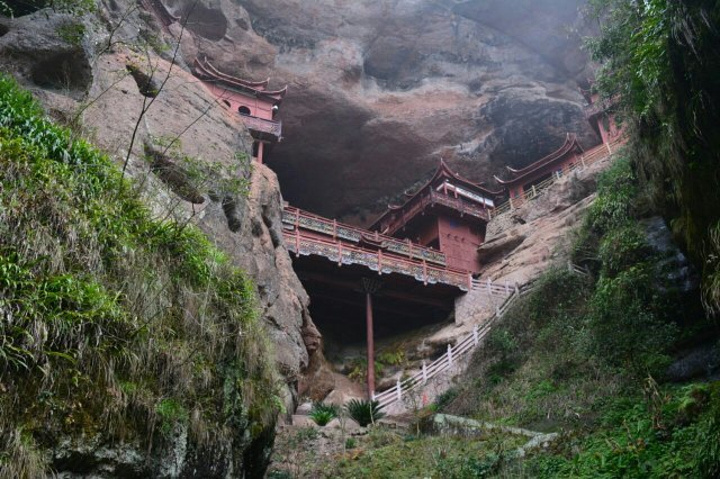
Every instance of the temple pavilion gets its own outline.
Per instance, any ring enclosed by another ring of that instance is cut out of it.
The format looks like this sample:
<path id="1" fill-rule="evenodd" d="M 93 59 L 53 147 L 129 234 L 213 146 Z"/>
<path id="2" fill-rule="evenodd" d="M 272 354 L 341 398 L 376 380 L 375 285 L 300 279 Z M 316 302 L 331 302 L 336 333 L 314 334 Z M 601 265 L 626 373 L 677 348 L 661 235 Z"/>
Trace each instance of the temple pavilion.
<path id="1" fill-rule="evenodd" d="M 259 81 L 248 81 L 222 73 L 210 64 L 207 60 L 197 58 L 193 70 L 195 75 L 200 78 L 216 99 L 229 110 L 240 116 L 253 138 L 253 157 L 262 164 L 264 158 L 275 144 L 282 139 L 282 124 L 276 117 L 281 103 L 287 91 L 287 87 L 280 90 L 267 90 L 269 80 Z"/>
<path id="2" fill-rule="evenodd" d="M 370 229 L 397 238 L 406 238 L 417 244 L 438 250 L 445 254 L 447 268 L 474 273 L 479 271 L 480 265 L 478 261 L 477 248 L 484 242 L 486 227 L 500 192 L 494 192 L 451 171 L 446 162 L 441 160 L 440 165 L 430 180 L 416 192 L 408 195 L 408 199 L 401 206 L 389 206 L 387 211 L 374 222 Z"/>

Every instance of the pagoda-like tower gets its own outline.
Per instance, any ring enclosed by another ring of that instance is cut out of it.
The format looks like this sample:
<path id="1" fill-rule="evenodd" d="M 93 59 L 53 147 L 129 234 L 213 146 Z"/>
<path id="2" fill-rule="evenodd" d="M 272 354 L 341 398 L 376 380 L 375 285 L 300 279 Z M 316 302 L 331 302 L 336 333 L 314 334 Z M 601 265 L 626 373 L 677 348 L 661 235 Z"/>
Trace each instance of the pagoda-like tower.
<path id="1" fill-rule="evenodd" d="M 523 198 L 527 195 L 532 196 L 534 186 L 541 184 L 553 176 L 562 176 L 576 163 L 580 161 L 580 157 L 583 153 L 583 149 L 578 142 L 575 134 L 568 133 L 564 143 L 559 149 L 523 168 L 516 169 L 506 166 L 510 175 L 509 179 L 504 180 L 495 176 L 496 181 L 502 185 L 510 198 Z"/>
<path id="2" fill-rule="evenodd" d="M 445 254 L 448 268 L 475 273 L 479 271 L 480 265 L 476 249 L 484 242 L 486 228 L 499 193 L 491 191 L 452 172 L 442 159 L 440 165 L 430 181 L 410 196 L 402 206 L 389 206 L 388 210 L 374 222 L 370 229 L 396 238 L 409 239 L 419 244 L 436 249 Z"/>
<path id="3" fill-rule="evenodd" d="M 239 115 L 253 137 L 253 157 L 261 163 L 274 144 L 282 139 L 282 124 L 276 117 L 283 98 L 287 91 L 287 87 L 274 91 L 266 89 L 270 80 L 257 82 L 240 79 L 220 72 L 205 59 L 196 59 L 193 70 L 195 75 L 202 80 L 205 85 L 221 104 L 234 113 Z"/>

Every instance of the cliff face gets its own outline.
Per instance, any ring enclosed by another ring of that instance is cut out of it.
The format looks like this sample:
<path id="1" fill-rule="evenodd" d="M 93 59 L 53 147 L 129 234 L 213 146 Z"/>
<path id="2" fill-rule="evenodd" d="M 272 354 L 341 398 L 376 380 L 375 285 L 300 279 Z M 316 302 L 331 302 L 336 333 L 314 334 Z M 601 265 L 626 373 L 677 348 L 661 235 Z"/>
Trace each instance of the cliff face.
<path id="1" fill-rule="evenodd" d="M 188 62 L 197 54 L 207 55 L 219 68 L 242 76 L 256 78 L 273 77 L 278 86 L 289 83 L 289 93 L 282 107 L 285 140 L 271 153 L 269 164 L 278 174 L 286 198 L 296 205 L 325 215 L 366 222 L 405 189 L 421 180 L 436 167 L 440 155 L 467 177 L 477 180 L 491 179 L 493 173 L 501 172 L 505 165 L 522 166 L 556 149 L 568 131 L 577 133 L 587 147 L 598 141 L 585 120 L 577 81 L 586 81 L 586 59 L 579 49 L 579 35 L 573 29 L 584 29 L 577 9 L 585 2 L 574 0 L 530 2 L 397 0 L 359 1 L 242 0 L 238 5 L 218 0 L 190 13 L 188 27 L 192 32 L 183 43 L 183 53 Z M 190 11 L 193 1 L 177 0 L 166 4 L 177 15 Z M 212 25 L 223 24 L 220 34 Z"/>
<path id="2" fill-rule="evenodd" d="M 285 380 L 281 400 L 292 409 L 299 382 L 305 374 L 323 375 L 307 365 L 322 365 L 321 339 L 307 312 L 308 298 L 293 270 L 286 250 L 281 242 L 281 194 L 275 173 L 262 165 L 250 164 L 247 151 L 252 141 L 239 120 L 219 107 L 199 81 L 185 70 L 182 56 L 173 57 L 173 48 L 163 44 L 163 36 L 153 34 L 155 19 L 131 3 L 114 2 L 81 20 L 46 10 L 12 20 L 0 18 L 0 62 L 3 71 L 11 72 L 37 97 L 56 120 L 69 125 L 109 153 L 133 177 L 157 217 L 198 224 L 208 237 L 251 277 L 257 287 L 259 313 L 272 340 L 277 365 Z M 89 471 L 121 469 L 128 456 L 136 463 L 150 460 L 141 450 L 126 454 L 121 450 L 110 451 L 102 438 L 92 438 L 89 443 L 70 441 L 54 453 L 75 458 Z M 178 437 L 168 458 L 152 458 L 153 463 L 174 462 L 165 475 L 226 474 L 225 451 L 205 457 L 194 457 L 183 442 L 188 437 Z M 243 438 L 247 450 L 237 450 L 232 454 L 245 453 L 255 465 L 252 474 L 260 474 L 272 439 L 265 430 L 259 440 Z M 74 461 L 62 462 L 73 474 Z M 143 74 L 153 76 L 149 84 Z"/>

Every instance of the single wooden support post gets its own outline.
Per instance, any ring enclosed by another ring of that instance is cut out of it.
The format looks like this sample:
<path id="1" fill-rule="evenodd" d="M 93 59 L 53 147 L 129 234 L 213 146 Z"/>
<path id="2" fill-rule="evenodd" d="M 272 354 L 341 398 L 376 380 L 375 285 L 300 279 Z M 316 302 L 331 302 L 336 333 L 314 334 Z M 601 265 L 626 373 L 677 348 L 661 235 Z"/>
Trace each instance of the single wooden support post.
<path id="1" fill-rule="evenodd" d="M 511 195 L 509 198 L 509 200 L 510 210 L 514 209 L 513 201 L 512 201 L 513 199 Z"/>
<path id="2" fill-rule="evenodd" d="M 488 216 L 488 220 L 491 220 L 492 218 L 492 209 L 488 208 L 487 210 Z"/>
<path id="3" fill-rule="evenodd" d="M 491 289 L 492 283 L 490 278 L 488 278 L 486 282 L 488 295 L 491 295 L 492 293 Z"/>
<path id="4" fill-rule="evenodd" d="M 337 237 L 337 220 L 335 219 L 333 219 L 333 239 L 336 239 Z"/>
<path id="5" fill-rule="evenodd" d="M 382 284 L 380 281 L 369 278 L 362 278 L 361 284 L 366 296 L 366 324 L 367 346 L 367 392 L 368 398 L 373 398 L 375 390 L 374 351 L 374 338 L 373 317 L 372 294 L 376 293 L 381 288 Z"/>
<path id="6" fill-rule="evenodd" d="M 556 178 L 559 180 L 561 177 L 560 171 L 555 171 Z"/>
<path id="7" fill-rule="evenodd" d="M 517 282 L 516 281 L 514 285 L 515 293 L 515 294 L 519 294 L 520 293 L 519 286 Z"/>
<path id="8" fill-rule="evenodd" d="M 468 272 L 467 274 L 468 282 L 468 291 L 472 291 L 473 287 L 473 282 L 472 273 Z"/>
<path id="9" fill-rule="evenodd" d="M 426 384 L 428 379 L 427 367 L 426 362 L 427 361 L 423 360 L 422 365 L 422 370 L 423 384 Z"/>
<path id="10" fill-rule="evenodd" d="M 401 401 L 402 399 L 402 392 L 401 381 L 398 379 L 396 383 L 396 397 L 398 401 Z"/>
<path id="11" fill-rule="evenodd" d="M 476 347 L 479 343 L 478 324 L 473 327 L 473 338 L 474 344 Z"/>
<path id="12" fill-rule="evenodd" d="M 500 307 L 496 305 L 496 315 L 497 317 L 501 317 L 501 312 Z"/>
<path id="13" fill-rule="evenodd" d="M 343 256 L 343 246 L 342 242 L 339 242 L 338 245 L 338 265 L 339 267 L 342 266 L 343 260 L 342 262 Z"/>
<path id="14" fill-rule="evenodd" d="M 506 295 L 509 295 L 510 293 L 510 289 L 508 280 L 505 280 L 505 291 Z"/>
<path id="15" fill-rule="evenodd" d="M 449 343 L 448 345 L 447 354 L 448 360 L 448 364 L 451 366 L 453 364 L 452 347 Z"/>
<path id="16" fill-rule="evenodd" d="M 300 210 L 298 209 L 296 209 L 295 222 L 295 226 L 297 230 L 299 227 L 299 222 Z"/>
<path id="17" fill-rule="evenodd" d="M 533 194 L 533 198 L 537 196 L 536 186 L 534 184 L 531 186 Z"/>
<path id="18" fill-rule="evenodd" d="M 295 239 L 296 253 L 296 257 L 299 257 L 300 255 L 300 236 L 299 229 L 296 228 L 295 232 L 296 234 Z"/>
<path id="19" fill-rule="evenodd" d="M 571 262 L 572 261 L 569 261 L 567 262 L 568 270 L 571 274 L 574 270 L 573 266 Z"/>
<path id="20" fill-rule="evenodd" d="M 382 273 L 382 250 L 378 250 L 378 275 L 381 275 Z"/>
<path id="21" fill-rule="evenodd" d="M 608 142 L 604 144 L 606 145 L 609 155 L 610 154 L 612 154 L 612 150 L 609 142 Z"/>
<path id="22" fill-rule="evenodd" d="M 424 285 L 427 285 L 428 276 L 427 275 L 427 265 L 425 260 L 423 258 L 423 281 Z"/>
<path id="23" fill-rule="evenodd" d="M 373 318 L 371 292 L 368 289 L 366 293 L 366 315 L 367 337 L 367 362 L 368 366 L 367 371 L 367 376 L 368 396 L 373 398 L 374 394 L 375 379 L 374 374 L 374 343 Z"/>
<path id="24" fill-rule="evenodd" d="M 583 169 L 587 168 L 586 167 L 585 159 L 585 155 L 581 155 L 581 162 L 583 166 Z"/>

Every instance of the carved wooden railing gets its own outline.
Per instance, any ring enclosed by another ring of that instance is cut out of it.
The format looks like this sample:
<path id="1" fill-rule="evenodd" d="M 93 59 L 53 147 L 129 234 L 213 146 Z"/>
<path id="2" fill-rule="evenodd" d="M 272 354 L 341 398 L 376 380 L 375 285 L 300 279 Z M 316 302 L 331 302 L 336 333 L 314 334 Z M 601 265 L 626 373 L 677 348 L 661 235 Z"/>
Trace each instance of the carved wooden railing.
<path id="1" fill-rule="evenodd" d="M 392 213 L 388 219 L 382 222 L 381 226 L 382 230 L 387 231 L 392 235 L 411 219 L 416 215 L 420 213 L 428 206 L 439 204 L 447 206 L 459 211 L 461 215 L 465 214 L 489 221 L 490 218 L 489 209 L 480 206 L 459 196 L 457 197 L 430 189 L 426 192 L 414 198 L 408 208 L 399 209 Z"/>
<path id="2" fill-rule="evenodd" d="M 625 143 L 626 138 L 621 138 L 609 144 L 605 143 L 597 146 L 589 150 L 579 157 L 579 161 L 563 169 L 563 173 L 554 172 L 551 177 L 530 187 L 519 196 L 514 198 L 510 198 L 505 202 L 497 206 L 492 212 L 492 216 L 494 217 L 519 207 L 531 200 L 537 198 L 551 186 L 561 179 L 563 175 L 568 175 L 577 170 L 581 170 L 615 153 L 617 149 Z"/>
<path id="3" fill-rule="evenodd" d="M 446 262 L 445 254 L 435 249 L 419 245 L 407 240 L 403 240 L 345 224 L 304 211 L 287 205 L 283 210 L 282 223 L 300 230 L 306 230 L 325 235 L 335 240 L 339 239 L 359 245 L 363 240 L 375 242 L 379 248 L 387 252 L 413 259 L 419 260 L 438 265 L 445 266 Z"/>
<path id="4" fill-rule="evenodd" d="M 282 121 L 270 120 L 244 115 L 240 118 L 248 129 L 270 134 L 280 138 L 282 135 Z"/>
<path id="5" fill-rule="evenodd" d="M 445 267 L 429 264 L 425 261 L 400 256 L 377 249 L 350 244 L 342 240 L 325 239 L 321 237 L 304 235 L 301 230 L 284 228 L 283 232 L 285 244 L 289 251 L 299 256 L 315 255 L 324 257 L 331 261 L 336 262 L 338 266 L 355 264 L 364 266 L 380 274 L 396 273 L 411 277 L 425 284 L 444 284 L 452 286 L 467 292 L 472 286 L 472 277 L 468 272 L 450 269 Z"/>

